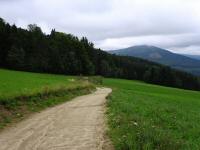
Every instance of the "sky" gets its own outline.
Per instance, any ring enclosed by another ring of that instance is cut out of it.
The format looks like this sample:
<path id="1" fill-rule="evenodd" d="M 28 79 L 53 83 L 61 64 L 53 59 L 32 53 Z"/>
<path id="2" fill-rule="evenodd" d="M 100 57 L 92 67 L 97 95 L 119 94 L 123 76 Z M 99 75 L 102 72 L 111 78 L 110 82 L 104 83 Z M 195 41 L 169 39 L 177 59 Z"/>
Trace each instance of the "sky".
<path id="1" fill-rule="evenodd" d="M 34 23 L 41 27 L 44 32 L 48 34 L 53 27 L 58 31 L 74 34 L 79 37 L 86 36 L 90 41 L 94 43 L 96 48 L 100 48 L 104 50 L 112 50 L 124 48 L 137 45 L 151 45 L 163 48 L 178 53 L 191 54 L 200 55 L 200 0 L 0 0 L 0 16 L 8 22 L 23 28 L 27 28 L 27 25 Z"/>

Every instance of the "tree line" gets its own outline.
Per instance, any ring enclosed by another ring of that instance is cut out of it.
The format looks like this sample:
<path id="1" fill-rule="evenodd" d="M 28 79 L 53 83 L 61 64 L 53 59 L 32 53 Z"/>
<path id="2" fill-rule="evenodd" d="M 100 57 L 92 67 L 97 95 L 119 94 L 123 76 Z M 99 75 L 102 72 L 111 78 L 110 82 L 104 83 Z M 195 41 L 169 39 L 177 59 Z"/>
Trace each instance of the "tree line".
<path id="1" fill-rule="evenodd" d="M 5 68 L 24 71 L 49 73 L 71 75 L 101 75 L 107 77 L 120 78 L 145 81 L 145 82 L 174 87 L 196 90 L 200 90 L 200 82 L 199 78 L 184 72 L 172 69 L 169 67 L 137 58 L 124 56 L 119 56 L 113 55 L 99 49 L 94 48 L 93 43 L 89 42 L 86 37 L 79 39 L 78 37 L 60 32 L 58 33 L 54 28 L 49 35 L 42 32 L 41 28 L 34 24 L 28 25 L 27 29 L 18 28 L 14 25 L 11 25 L 0 18 L 0 67 Z"/>

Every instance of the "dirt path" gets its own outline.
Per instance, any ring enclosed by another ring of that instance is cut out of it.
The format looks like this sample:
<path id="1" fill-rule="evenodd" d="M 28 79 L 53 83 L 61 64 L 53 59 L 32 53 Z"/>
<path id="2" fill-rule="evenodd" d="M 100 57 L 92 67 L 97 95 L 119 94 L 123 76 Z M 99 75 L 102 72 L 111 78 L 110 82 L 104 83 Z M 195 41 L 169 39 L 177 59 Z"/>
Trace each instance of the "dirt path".
<path id="1" fill-rule="evenodd" d="M 74 99 L 74 100 L 52 108 L 46 110 L 40 113 L 34 115 L 28 119 L 5 131 L 0 134 L 0 150 L 101 150 L 102 148 L 104 129 L 104 121 L 103 117 L 104 109 L 105 98 L 112 90 L 108 88 L 99 88 L 96 92 L 89 95 L 82 96 Z"/>

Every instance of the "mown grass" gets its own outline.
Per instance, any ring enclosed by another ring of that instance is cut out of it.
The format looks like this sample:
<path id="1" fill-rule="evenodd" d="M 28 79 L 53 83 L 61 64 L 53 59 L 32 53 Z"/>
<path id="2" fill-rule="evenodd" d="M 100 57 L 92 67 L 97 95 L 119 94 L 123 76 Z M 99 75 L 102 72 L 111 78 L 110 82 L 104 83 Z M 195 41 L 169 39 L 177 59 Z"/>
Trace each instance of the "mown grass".
<path id="1" fill-rule="evenodd" d="M 0 69 L 0 128 L 4 128 L 8 124 L 22 119 L 33 112 L 39 111 L 46 108 L 69 100 L 77 96 L 90 93 L 95 88 L 94 85 L 84 80 L 76 78 L 78 77 L 56 75 L 42 74 L 22 72 L 6 70 Z"/>
<path id="2" fill-rule="evenodd" d="M 200 149 L 200 92 L 183 90 L 179 89 L 165 87 L 147 84 L 141 82 L 124 80 L 112 79 L 104 79 L 104 86 L 113 87 L 113 92 L 108 98 L 108 109 L 107 113 L 108 117 L 109 130 L 108 133 L 112 140 L 116 150 L 179 150 L 177 149 L 186 150 L 195 150 Z"/>

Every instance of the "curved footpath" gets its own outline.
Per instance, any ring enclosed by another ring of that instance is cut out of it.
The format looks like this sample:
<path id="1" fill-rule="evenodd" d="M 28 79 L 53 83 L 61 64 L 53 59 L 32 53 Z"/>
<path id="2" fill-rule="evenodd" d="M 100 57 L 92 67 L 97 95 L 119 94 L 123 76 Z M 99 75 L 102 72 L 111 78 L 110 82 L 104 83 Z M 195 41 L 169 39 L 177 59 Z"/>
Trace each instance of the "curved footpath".
<path id="1" fill-rule="evenodd" d="M 0 150 L 99 150 L 103 149 L 104 141 L 105 128 L 104 123 L 104 106 L 106 99 L 106 97 L 112 90 L 108 88 L 98 88 L 96 92 L 88 95 L 78 97 L 69 102 L 62 104 L 33 115 L 29 118 L 19 123 L 14 127 L 12 127 L 0 133 Z"/>

